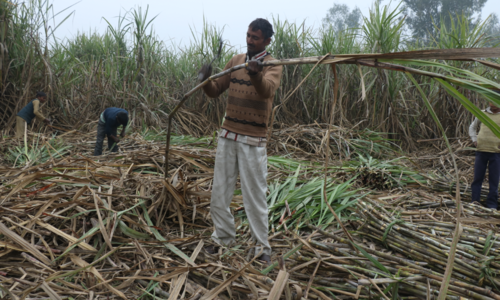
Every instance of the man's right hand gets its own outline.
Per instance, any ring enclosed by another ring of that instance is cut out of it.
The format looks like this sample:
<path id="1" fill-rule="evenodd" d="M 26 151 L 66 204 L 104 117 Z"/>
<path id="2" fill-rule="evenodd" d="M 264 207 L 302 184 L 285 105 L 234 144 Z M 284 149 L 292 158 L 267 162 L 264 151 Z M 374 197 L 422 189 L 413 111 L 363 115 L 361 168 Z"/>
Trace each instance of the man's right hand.
<path id="1" fill-rule="evenodd" d="M 476 141 L 472 143 L 474 144 L 474 145 L 477 149 L 477 141 Z"/>
<path id="2" fill-rule="evenodd" d="M 115 143 L 119 143 L 120 142 L 120 138 L 117 137 L 113 135 L 110 136 L 111 138 Z"/>
<path id="3" fill-rule="evenodd" d="M 43 121 L 45 124 L 46 125 L 50 125 L 50 119 L 44 119 Z"/>
<path id="4" fill-rule="evenodd" d="M 199 69 L 198 78 L 199 82 L 203 82 L 204 81 L 211 76 L 212 72 L 212 66 L 207 64 L 204 64 L 200 70 Z"/>

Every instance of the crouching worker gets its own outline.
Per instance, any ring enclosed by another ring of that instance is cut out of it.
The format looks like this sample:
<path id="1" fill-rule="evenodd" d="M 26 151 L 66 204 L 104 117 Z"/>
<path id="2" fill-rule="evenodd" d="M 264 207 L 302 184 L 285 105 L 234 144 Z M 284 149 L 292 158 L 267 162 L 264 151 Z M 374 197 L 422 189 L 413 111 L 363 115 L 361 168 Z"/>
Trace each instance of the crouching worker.
<path id="1" fill-rule="evenodd" d="M 21 138 L 24 134 L 26 128 L 26 124 L 30 124 L 32 120 L 36 117 L 39 121 L 43 121 L 47 126 L 50 122 L 50 120 L 45 118 L 42 114 L 40 110 L 40 103 L 45 103 L 47 100 L 47 95 L 43 92 L 39 92 L 36 94 L 36 98 L 31 101 L 17 114 L 16 119 L 16 133 L 15 138 Z"/>
<path id="2" fill-rule="evenodd" d="M 472 204 L 479 204 L 483 180 L 484 180 L 487 167 L 489 171 L 489 191 L 486 202 L 486 207 L 490 208 L 497 209 L 498 205 L 498 190 L 500 178 L 500 139 L 486 126 L 481 124 L 481 123 L 476 117 L 475 119 L 469 128 L 469 134 L 473 142 L 477 149 L 476 152 L 474 168 L 474 179 L 471 186 L 472 194 Z M 498 125 L 500 126 L 500 108 L 489 102 L 489 107 L 484 111 L 489 118 Z"/>
<path id="3" fill-rule="evenodd" d="M 96 156 L 102 155 L 103 143 L 106 135 L 108 139 L 108 149 L 112 152 L 118 152 L 118 146 L 117 144 L 121 141 L 117 134 L 117 130 L 120 125 L 124 126 L 119 137 L 123 138 L 125 135 L 126 127 L 128 123 L 128 112 L 124 109 L 114 107 L 110 107 L 101 113 L 98 124 L 97 131 L 97 138 L 94 153 L 95 157 Z"/>

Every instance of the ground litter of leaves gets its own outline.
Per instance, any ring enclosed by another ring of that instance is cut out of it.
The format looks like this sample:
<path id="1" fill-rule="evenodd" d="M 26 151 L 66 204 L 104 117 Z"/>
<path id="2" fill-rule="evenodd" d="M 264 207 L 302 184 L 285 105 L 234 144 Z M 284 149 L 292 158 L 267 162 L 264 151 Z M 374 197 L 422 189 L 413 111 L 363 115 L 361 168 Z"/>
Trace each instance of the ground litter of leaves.
<path id="1" fill-rule="evenodd" d="M 413 171 L 367 158 L 359 165 L 338 164 L 328 170 L 327 197 L 341 218 L 349 236 L 337 223 L 322 202 L 321 164 L 284 162 L 270 158 L 270 242 L 273 249 L 272 265 L 266 266 L 256 260 L 241 195 L 235 193 L 231 206 L 236 215 L 237 243 L 220 249 L 218 254 L 210 255 L 203 248 L 213 244 L 210 238 L 213 229 L 210 217 L 210 198 L 215 152 L 212 141 L 198 140 L 172 146 L 169 173 L 164 175 L 164 142 L 149 141 L 136 134 L 124 139 L 119 153 L 93 158 L 94 134 L 71 131 L 62 135 L 72 146 L 63 153 L 38 135 L 39 146 L 46 144 L 48 156 L 44 162 L 34 161 L 12 167 L 16 162 L 2 158 L 0 169 L 0 297 L 7 299 L 356 299 L 437 299 L 446 268 L 456 222 L 456 202 L 452 182 L 443 177 L 438 179 Z M 500 222 L 500 214 L 495 210 L 472 205 L 463 197 L 462 226 L 452 275 L 446 299 L 500 299 L 500 242 L 497 226 Z M 316 141 L 305 147 L 298 134 L 284 130 L 283 138 L 269 148 L 313 152 L 312 147 L 321 148 L 322 131 L 303 126 L 300 131 Z M 5 155 L 10 153 L 5 149 L 23 148 L 23 143 L 5 139 L 0 142 Z"/>

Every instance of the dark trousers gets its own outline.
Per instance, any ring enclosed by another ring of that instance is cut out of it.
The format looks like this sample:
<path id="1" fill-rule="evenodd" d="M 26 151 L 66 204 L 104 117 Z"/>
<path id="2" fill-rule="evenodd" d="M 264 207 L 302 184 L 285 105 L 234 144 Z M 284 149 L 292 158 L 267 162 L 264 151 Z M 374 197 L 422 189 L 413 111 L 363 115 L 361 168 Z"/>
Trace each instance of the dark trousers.
<path id="1" fill-rule="evenodd" d="M 488 179 L 489 181 L 489 192 L 487 197 L 486 206 L 489 208 L 497 208 L 498 204 L 498 191 L 500 176 L 500 153 L 493 153 L 476 151 L 475 163 L 474 168 L 474 179 L 471 186 L 472 194 L 472 201 L 480 201 L 480 197 L 482 185 L 485 175 L 487 166 L 488 167 L 489 175 Z"/>
<path id="2" fill-rule="evenodd" d="M 94 156 L 97 156 L 102 155 L 102 151 L 103 147 L 104 139 L 106 135 L 105 130 L 105 123 L 100 120 L 99 120 L 97 128 L 97 138 L 94 152 Z M 108 149 L 112 152 L 118 152 L 118 146 L 110 136 L 108 136 Z M 113 128 L 111 135 L 117 136 L 117 128 Z"/>

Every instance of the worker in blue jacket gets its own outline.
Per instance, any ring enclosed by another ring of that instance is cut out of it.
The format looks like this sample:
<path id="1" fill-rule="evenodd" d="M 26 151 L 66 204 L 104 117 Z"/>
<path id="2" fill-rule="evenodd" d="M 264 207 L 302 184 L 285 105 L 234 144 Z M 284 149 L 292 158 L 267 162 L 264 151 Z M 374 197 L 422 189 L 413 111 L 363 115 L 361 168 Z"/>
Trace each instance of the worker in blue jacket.
<path id="1" fill-rule="evenodd" d="M 20 138 L 24 135 L 26 126 L 26 124 L 30 124 L 32 120 L 36 117 L 39 121 L 43 121 L 46 124 L 50 124 L 50 120 L 44 117 L 40 109 L 40 103 L 44 104 L 47 100 L 47 95 L 43 92 L 39 92 L 36 94 L 36 98 L 29 102 L 24 108 L 20 110 L 16 117 L 16 133 L 15 137 Z"/>
<path id="2" fill-rule="evenodd" d="M 120 139 L 117 135 L 117 130 L 120 125 L 124 126 L 123 127 L 120 136 L 122 139 L 125 135 L 126 127 L 128 123 L 129 119 L 128 113 L 125 109 L 113 107 L 109 107 L 101 113 L 98 124 L 97 131 L 97 139 L 95 147 L 94 154 L 96 156 L 102 155 L 103 142 L 106 135 L 108 139 L 108 149 L 112 152 L 118 152 L 118 145 L 117 145 L 120 141 Z"/>

